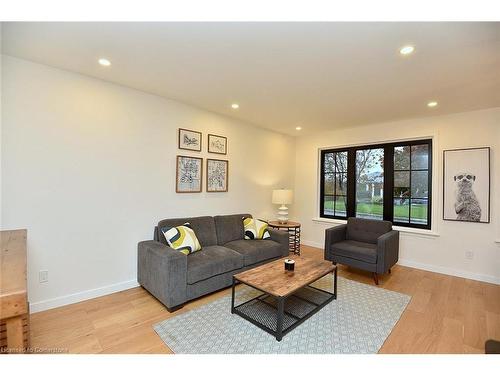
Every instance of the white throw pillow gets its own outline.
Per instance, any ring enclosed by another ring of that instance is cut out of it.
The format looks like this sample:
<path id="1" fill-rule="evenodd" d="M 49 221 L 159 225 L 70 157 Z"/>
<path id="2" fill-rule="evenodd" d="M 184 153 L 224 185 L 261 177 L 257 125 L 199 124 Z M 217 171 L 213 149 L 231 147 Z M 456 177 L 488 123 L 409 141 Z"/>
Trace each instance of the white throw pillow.
<path id="1" fill-rule="evenodd" d="M 270 234 L 268 230 L 268 224 L 265 222 L 257 219 L 249 218 L 243 218 L 245 237 L 243 237 L 247 240 L 266 239 L 270 238 Z"/>
<path id="2" fill-rule="evenodd" d="M 172 228 L 163 228 L 161 229 L 169 246 L 176 250 L 177 250 L 186 255 L 188 255 L 194 252 L 201 250 L 201 245 L 194 231 L 188 222 L 182 225 Z"/>

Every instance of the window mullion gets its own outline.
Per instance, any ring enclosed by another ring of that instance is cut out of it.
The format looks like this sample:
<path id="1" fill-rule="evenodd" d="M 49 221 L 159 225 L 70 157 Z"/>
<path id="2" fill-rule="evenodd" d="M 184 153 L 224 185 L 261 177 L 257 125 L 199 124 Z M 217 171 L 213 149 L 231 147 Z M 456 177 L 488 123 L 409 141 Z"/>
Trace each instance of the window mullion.
<path id="1" fill-rule="evenodd" d="M 333 208 L 334 216 L 337 216 L 336 204 L 337 190 L 336 192 L 337 182 L 337 170 L 336 165 L 334 170 L 335 172 L 333 178 Z M 335 155 L 335 159 L 336 161 L 336 157 Z"/>
<path id="2" fill-rule="evenodd" d="M 355 176 L 356 172 L 356 152 L 354 148 L 350 148 L 348 151 L 347 176 L 347 196 L 346 205 L 347 217 L 355 217 L 355 207 L 356 185 L 356 180 Z"/>
<path id="3" fill-rule="evenodd" d="M 408 222 L 411 226 L 412 222 L 411 220 L 412 200 L 413 193 L 412 190 L 412 148 L 410 145 L 409 160 L 409 207 L 408 212 L 409 218 Z"/>
<path id="4" fill-rule="evenodd" d="M 394 212 L 393 194 L 394 186 L 394 146 L 388 146 L 390 145 L 384 147 L 384 185 L 383 203 L 384 201 L 383 210 L 383 219 L 389 221 L 393 222 Z"/>
<path id="5" fill-rule="evenodd" d="M 320 177 L 320 216 L 324 216 L 325 215 L 324 206 L 325 195 L 324 186 L 325 176 L 325 172 L 324 168 L 325 164 L 326 151 L 322 150 L 324 151 L 321 151 L 321 158 L 320 162 L 321 166 Z"/>
<path id="6" fill-rule="evenodd" d="M 430 141 L 426 144 L 428 144 L 428 154 L 427 177 L 427 185 L 428 189 L 427 200 L 427 225 L 430 230 L 431 228 L 432 205 L 432 164 L 433 160 L 432 141 Z"/>

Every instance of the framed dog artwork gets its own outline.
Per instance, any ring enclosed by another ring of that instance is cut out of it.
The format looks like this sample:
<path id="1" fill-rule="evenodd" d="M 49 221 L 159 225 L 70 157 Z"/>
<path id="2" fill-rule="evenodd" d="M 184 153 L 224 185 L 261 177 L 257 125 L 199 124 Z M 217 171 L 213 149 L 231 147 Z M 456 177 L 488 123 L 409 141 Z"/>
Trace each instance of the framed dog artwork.
<path id="1" fill-rule="evenodd" d="M 443 220 L 485 223 L 490 223 L 490 147 L 483 147 L 481 148 L 457 149 L 444 151 L 443 160 L 444 165 L 443 174 Z"/>

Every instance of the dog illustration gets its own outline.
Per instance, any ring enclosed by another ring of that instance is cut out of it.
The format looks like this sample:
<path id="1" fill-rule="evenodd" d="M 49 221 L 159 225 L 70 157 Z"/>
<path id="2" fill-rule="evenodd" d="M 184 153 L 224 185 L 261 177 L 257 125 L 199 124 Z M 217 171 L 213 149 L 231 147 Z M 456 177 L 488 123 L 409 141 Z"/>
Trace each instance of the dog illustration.
<path id="1" fill-rule="evenodd" d="M 477 222 L 480 221 L 481 215 L 481 208 L 478 200 L 472 188 L 476 179 L 475 175 L 468 173 L 461 173 L 454 176 L 454 180 L 457 186 L 456 194 L 455 211 L 457 215 L 457 220 L 466 221 L 473 221 Z"/>

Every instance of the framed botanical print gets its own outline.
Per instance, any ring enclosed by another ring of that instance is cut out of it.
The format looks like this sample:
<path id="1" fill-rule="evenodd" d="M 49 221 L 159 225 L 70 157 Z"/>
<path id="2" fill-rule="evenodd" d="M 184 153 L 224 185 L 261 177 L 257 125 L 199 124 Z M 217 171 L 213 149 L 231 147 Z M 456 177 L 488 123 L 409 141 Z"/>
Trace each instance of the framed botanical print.
<path id="1" fill-rule="evenodd" d="M 444 150 L 443 191 L 443 220 L 486 223 L 490 222 L 490 147 L 484 147 L 482 148 L 475 148 L 448 150 Z"/>
<path id="2" fill-rule="evenodd" d="M 207 159 L 206 184 L 207 184 L 206 191 L 209 192 L 228 192 L 228 160 Z"/>
<path id="3" fill-rule="evenodd" d="M 197 131 L 180 128 L 178 130 L 178 148 L 180 149 L 194 151 L 201 151 L 202 147 L 202 133 Z"/>
<path id="4" fill-rule="evenodd" d="M 202 191 L 203 162 L 202 158 L 183 156 L 177 156 L 176 165 L 176 193 L 198 193 Z"/>
<path id="5" fill-rule="evenodd" d="M 209 153 L 222 154 L 226 155 L 227 153 L 227 139 L 226 137 L 210 134 L 208 134 L 208 151 Z"/>

